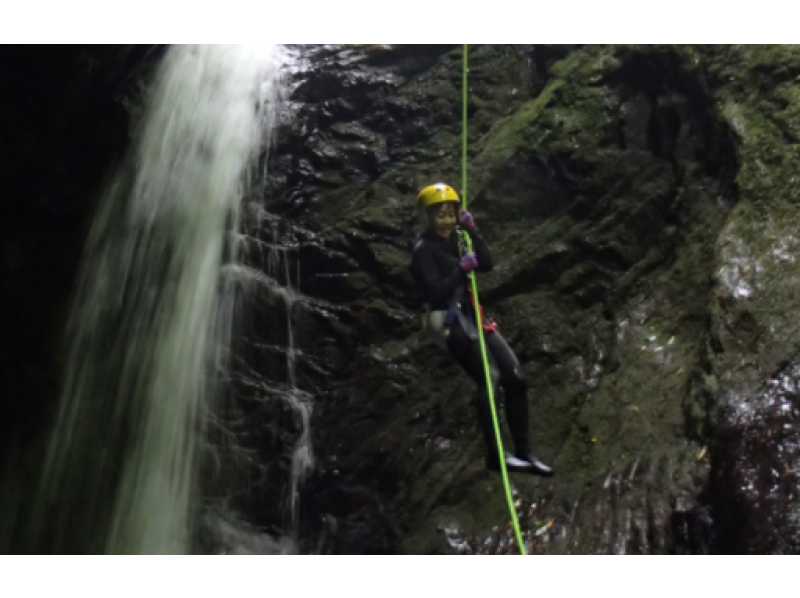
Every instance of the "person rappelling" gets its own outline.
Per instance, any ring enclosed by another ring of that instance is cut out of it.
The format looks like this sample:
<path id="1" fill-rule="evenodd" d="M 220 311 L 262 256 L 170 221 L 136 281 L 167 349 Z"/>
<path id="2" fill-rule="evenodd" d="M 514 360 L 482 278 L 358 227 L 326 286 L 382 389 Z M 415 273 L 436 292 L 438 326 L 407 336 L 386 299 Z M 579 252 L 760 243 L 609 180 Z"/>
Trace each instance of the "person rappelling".
<path id="1" fill-rule="evenodd" d="M 504 389 L 506 417 L 515 449 L 513 454 L 505 453 L 505 466 L 508 471 L 523 472 L 548 477 L 553 475 L 554 470 L 532 455 L 529 438 L 527 384 L 522 368 L 513 351 L 497 329 L 497 324 L 484 317 L 480 308 L 485 350 L 481 346 L 481 336 L 476 326 L 475 307 L 470 279 L 474 272 L 490 272 L 493 267 L 491 254 L 469 211 L 459 209 L 460 198 L 453 188 L 442 182 L 423 188 L 417 199 L 418 213 L 426 227 L 413 250 L 409 269 L 427 302 L 423 325 L 435 342 L 447 350 L 478 386 L 477 417 L 486 446 L 486 468 L 493 471 L 500 471 L 498 442 L 495 431 L 491 392 L 499 386 Z M 487 382 L 484 353 L 488 361 L 491 382 Z"/>

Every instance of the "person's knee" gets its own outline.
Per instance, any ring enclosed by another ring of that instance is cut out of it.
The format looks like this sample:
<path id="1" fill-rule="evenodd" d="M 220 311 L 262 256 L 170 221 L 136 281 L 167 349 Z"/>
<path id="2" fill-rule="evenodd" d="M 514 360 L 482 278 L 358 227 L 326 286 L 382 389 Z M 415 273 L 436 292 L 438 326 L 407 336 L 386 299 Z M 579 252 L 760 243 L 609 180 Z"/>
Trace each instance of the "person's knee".
<path id="1" fill-rule="evenodd" d="M 505 382 L 506 390 L 519 393 L 523 393 L 527 391 L 527 382 L 524 371 L 521 365 L 517 364 L 506 378 Z"/>
<path id="2" fill-rule="evenodd" d="M 502 377 L 500 371 L 494 362 L 490 362 L 489 367 L 489 373 L 491 382 L 493 389 L 496 389 Z"/>

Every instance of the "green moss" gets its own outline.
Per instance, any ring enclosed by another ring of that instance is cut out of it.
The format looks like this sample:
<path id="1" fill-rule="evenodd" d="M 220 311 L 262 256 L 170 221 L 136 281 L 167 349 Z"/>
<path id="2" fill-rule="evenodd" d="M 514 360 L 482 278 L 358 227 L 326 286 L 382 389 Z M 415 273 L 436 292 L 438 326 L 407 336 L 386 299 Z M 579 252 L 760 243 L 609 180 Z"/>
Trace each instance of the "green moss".
<path id="1" fill-rule="evenodd" d="M 555 463 L 559 475 L 550 482 L 515 477 L 513 482 L 526 502 L 552 495 L 565 504 L 587 499 L 611 475 L 629 474 L 639 459 L 648 460 L 657 481 L 632 483 L 634 500 L 669 502 L 680 492 L 698 495 L 706 465 L 697 460 L 719 397 L 733 387 L 744 387 L 799 347 L 796 315 L 800 309 L 800 189 L 796 172 L 800 134 L 800 54 L 797 47 L 713 46 L 586 46 L 550 66 L 548 82 L 537 96 L 504 101 L 515 78 L 491 68 L 525 63 L 517 53 L 504 57 L 487 49 L 474 69 L 474 107 L 480 135 L 470 147 L 470 187 L 478 219 L 495 254 L 496 270 L 480 277 L 482 297 L 522 362 L 530 385 L 532 442 L 541 458 Z M 475 387 L 445 355 L 420 350 L 408 358 L 414 373 L 408 408 L 428 414 L 414 434 L 446 429 L 455 450 L 412 458 L 406 469 L 410 499 L 402 504 L 416 512 L 403 546 L 410 552 L 446 550 L 436 526 L 454 523 L 477 536 L 507 519 L 499 479 L 482 471 L 482 450 L 470 403 Z M 434 179 L 460 180 L 458 124 L 443 125 L 405 161 L 397 163 L 347 210 L 348 226 L 364 221 L 394 225 L 409 217 L 413 191 Z M 676 144 L 689 135 L 698 137 L 673 155 L 657 156 L 660 149 L 626 148 L 620 138 L 626 125 L 620 108 L 645 84 L 620 68 L 644 57 L 643 64 L 670 72 L 652 77 L 665 87 L 661 97 L 685 94 Z M 446 99 L 448 109 L 457 110 L 459 66 L 456 53 L 431 77 L 443 76 L 445 82 L 413 82 L 402 93 Z M 586 550 L 603 545 L 599 531 L 596 540 L 586 540 Z M 737 284 L 753 293 L 733 296 Z M 655 467 L 668 462 L 671 477 Z M 392 263 L 399 269 L 401 258 L 389 252 Z M 551 201 L 546 210 L 531 203 Z"/>
<path id="2" fill-rule="evenodd" d="M 510 158 L 524 142 L 529 126 L 539 118 L 557 90 L 564 85 L 564 81 L 556 80 L 549 84 L 535 100 L 526 104 L 514 115 L 498 120 L 488 134 L 478 142 L 478 146 L 482 149 L 476 160 L 484 164 L 493 163 Z"/>

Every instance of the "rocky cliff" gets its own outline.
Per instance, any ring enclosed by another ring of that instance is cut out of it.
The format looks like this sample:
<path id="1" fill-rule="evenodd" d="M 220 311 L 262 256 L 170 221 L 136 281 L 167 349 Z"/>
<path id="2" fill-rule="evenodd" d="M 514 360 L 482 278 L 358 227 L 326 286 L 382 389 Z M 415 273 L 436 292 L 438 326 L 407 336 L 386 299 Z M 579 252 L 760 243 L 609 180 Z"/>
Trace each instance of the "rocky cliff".
<path id="1" fill-rule="evenodd" d="M 469 204 L 494 253 L 496 268 L 479 279 L 483 302 L 520 358 L 529 381 L 534 451 L 558 471 L 550 480 L 511 476 L 517 508 L 530 553 L 796 553 L 799 548 L 797 391 L 800 380 L 797 150 L 800 136 L 798 49 L 786 46 L 508 46 L 470 47 L 469 100 Z M 297 391 L 312 399 L 311 437 L 317 464 L 299 490 L 299 541 L 304 553 L 515 553 L 499 476 L 486 471 L 472 404 L 475 387 L 449 358 L 424 338 L 418 322 L 421 300 L 406 270 L 417 230 L 412 206 L 419 188 L 439 180 L 460 187 L 461 48 L 453 46 L 299 46 L 265 181 L 248 205 L 253 243 L 280 243 L 298 294 L 291 306 Z M 3 203 L 3 337 L 17 340 L 2 347 L 4 422 L 23 446 L 50 408 L 59 333 L 91 203 L 109 166 L 124 150 L 131 116 L 114 97 L 135 95 L 129 76 L 138 70 L 145 49 L 109 56 L 108 50 L 90 49 L 74 60 L 46 53 L 35 60 L 27 53 L 18 79 L 29 85 L 9 100 L 26 122 L 5 147 L 4 174 L 11 192 Z M 285 529 L 289 450 L 302 430 L 294 415 L 263 392 L 234 385 L 247 427 L 235 431 L 255 451 L 266 483 L 239 496 L 237 505 L 256 526 L 278 534 Z M 241 330 L 244 367 L 285 383 L 286 304 L 273 293 L 254 292 Z M 91 73 L 71 80 L 72 103 L 51 100 L 59 73 Z M 266 270 L 267 262 L 254 251 L 247 254 L 250 265 Z"/>
<path id="2" fill-rule="evenodd" d="M 469 203 L 494 253 L 497 267 L 481 279 L 483 301 L 520 357 L 529 381 L 534 449 L 558 470 L 552 481 L 512 476 L 518 510 L 530 552 L 592 553 L 796 552 L 797 367 L 796 163 L 798 72 L 796 50 L 788 47 L 478 46 L 471 48 L 469 82 Z M 284 216 L 298 245 L 308 316 L 300 316 L 301 384 L 317 395 L 312 439 L 321 463 L 303 493 L 303 531 L 309 549 L 337 552 L 513 552 L 499 477 L 483 470 L 481 446 L 471 404 L 475 389 L 452 361 L 424 339 L 418 321 L 420 302 L 406 269 L 414 237 L 413 202 L 418 189 L 437 180 L 459 186 L 461 49 L 442 47 L 306 48 L 306 67 L 296 74 L 266 196 L 267 209 Z"/>

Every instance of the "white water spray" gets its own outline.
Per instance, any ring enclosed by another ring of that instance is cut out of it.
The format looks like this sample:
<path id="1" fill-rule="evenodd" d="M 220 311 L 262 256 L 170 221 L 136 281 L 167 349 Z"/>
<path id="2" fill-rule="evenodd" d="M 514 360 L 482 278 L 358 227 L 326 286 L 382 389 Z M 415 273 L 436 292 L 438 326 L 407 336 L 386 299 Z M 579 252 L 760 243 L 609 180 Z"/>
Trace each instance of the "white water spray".
<path id="1" fill-rule="evenodd" d="M 55 551 L 69 544 L 69 534 L 94 534 L 87 550 L 114 553 L 185 553 L 191 550 L 192 517 L 195 509 L 197 450 L 220 368 L 224 367 L 233 306 L 219 275 L 225 258 L 236 252 L 225 244 L 238 221 L 238 208 L 255 158 L 274 122 L 278 58 L 274 47 L 176 46 L 169 49 L 158 72 L 133 153 L 101 201 L 85 252 L 69 329 L 66 375 L 57 422 L 42 475 L 37 508 L 43 515 L 54 502 L 65 505 L 48 533 Z"/>
<path id="2" fill-rule="evenodd" d="M 308 472 L 312 469 L 314 464 L 310 436 L 310 420 L 312 408 L 311 397 L 296 386 L 295 358 L 296 353 L 292 323 L 293 315 L 293 306 L 296 299 L 292 281 L 289 253 L 287 249 L 279 246 L 279 231 L 275 222 L 272 232 L 272 242 L 268 263 L 267 275 L 275 281 L 279 280 L 281 263 L 284 267 L 285 284 L 281 294 L 286 308 L 287 328 L 286 360 L 288 388 L 282 397 L 299 420 L 301 433 L 293 448 L 289 499 L 292 531 L 296 536 L 299 514 L 299 487 Z M 299 284 L 300 275 L 298 258 L 296 278 Z"/>

